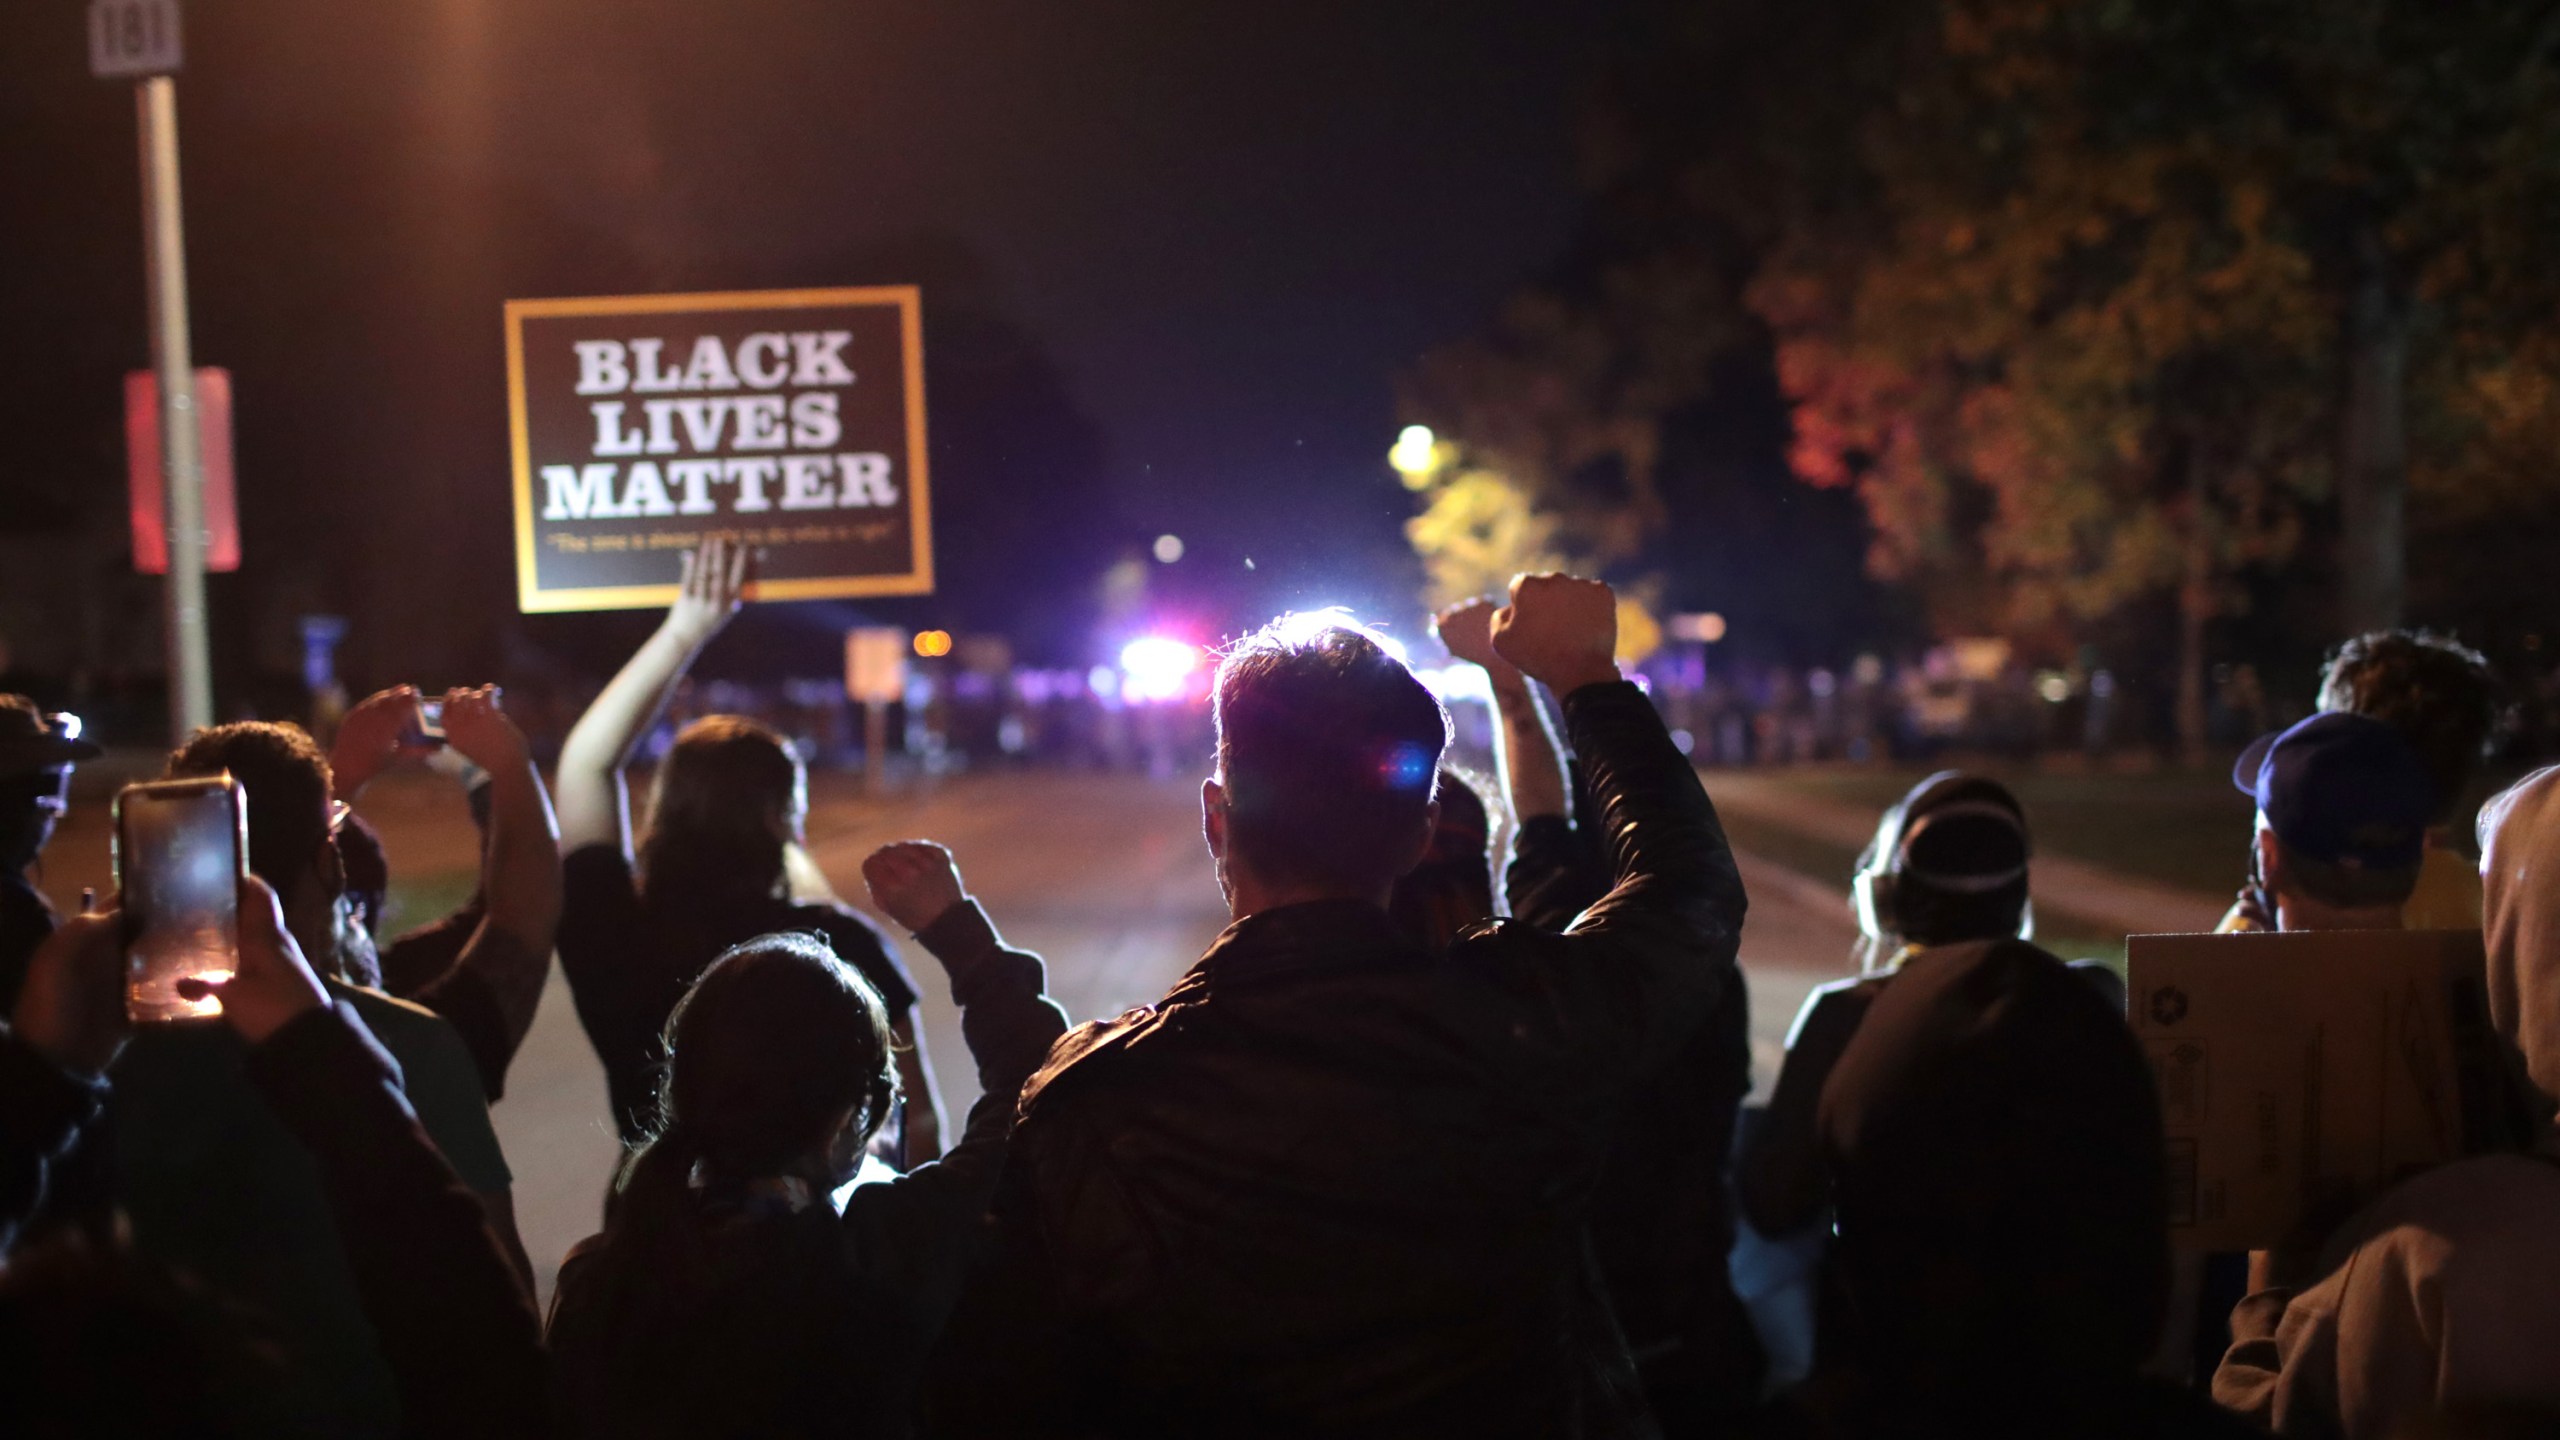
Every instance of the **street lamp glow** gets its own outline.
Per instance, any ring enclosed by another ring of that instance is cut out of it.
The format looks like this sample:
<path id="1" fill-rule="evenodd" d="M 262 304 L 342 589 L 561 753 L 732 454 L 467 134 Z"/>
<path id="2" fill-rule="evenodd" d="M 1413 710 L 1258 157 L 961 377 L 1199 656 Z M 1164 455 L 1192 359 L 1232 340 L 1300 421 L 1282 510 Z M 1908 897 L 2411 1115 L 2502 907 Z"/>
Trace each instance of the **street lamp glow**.
<path id="1" fill-rule="evenodd" d="M 1389 454 L 1390 464 L 1406 477 L 1428 474 L 1434 467 L 1436 436 L 1428 426 L 1416 424 L 1404 427 Z"/>
<path id="2" fill-rule="evenodd" d="M 1201 651 L 1186 642 L 1161 636 L 1144 636 L 1127 643 L 1120 656 L 1124 697 L 1155 702 L 1177 699 L 1185 693 L 1191 676 L 1201 667 Z"/>
<path id="3" fill-rule="evenodd" d="M 954 641 L 947 631 L 937 629 L 919 632 L 914 638 L 912 648 L 917 656 L 923 658 L 939 658 L 951 653 Z"/>
<path id="4" fill-rule="evenodd" d="M 1168 533 L 1157 536 L 1153 544 L 1152 553 L 1159 563 L 1170 565 L 1178 562 L 1184 557 L 1186 546 L 1179 536 Z"/>

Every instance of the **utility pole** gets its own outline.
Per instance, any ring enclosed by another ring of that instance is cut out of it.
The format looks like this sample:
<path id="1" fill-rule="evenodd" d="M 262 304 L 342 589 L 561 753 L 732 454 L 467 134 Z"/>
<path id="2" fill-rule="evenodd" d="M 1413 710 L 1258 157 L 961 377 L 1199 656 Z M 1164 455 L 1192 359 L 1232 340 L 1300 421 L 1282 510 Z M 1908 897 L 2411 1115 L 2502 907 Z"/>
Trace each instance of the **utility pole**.
<path id="1" fill-rule="evenodd" d="M 178 0 L 93 0 L 89 12 L 91 67 L 98 78 L 135 78 L 149 313 L 158 386 L 168 559 L 165 598 L 170 728 L 174 744 L 213 720 L 205 590 L 205 532 L 199 426 L 191 349 L 173 73 L 182 61 Z"/>

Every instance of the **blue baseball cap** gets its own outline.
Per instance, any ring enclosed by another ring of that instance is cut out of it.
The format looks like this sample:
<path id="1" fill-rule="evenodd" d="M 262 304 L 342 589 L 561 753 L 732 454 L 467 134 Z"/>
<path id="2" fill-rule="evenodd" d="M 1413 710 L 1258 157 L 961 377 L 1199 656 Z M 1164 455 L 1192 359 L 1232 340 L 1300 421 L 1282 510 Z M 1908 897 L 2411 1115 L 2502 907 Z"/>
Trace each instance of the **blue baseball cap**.
<path id="1" fill-rule="evenodd" d="M 2397 731 L 2381 721 L 2353 713 L 2319 713 L 2281 732 L 2263 736 L 2244 750 L 2233 770 L 2234 785 L 2254 799 L 2282 845 L 2310 860 L 2359 870 L 2394 871 L 2414 869 L 2421 862 L 2426 832 L 2440 806 L 2437 787 L 2420 758 Z"/>

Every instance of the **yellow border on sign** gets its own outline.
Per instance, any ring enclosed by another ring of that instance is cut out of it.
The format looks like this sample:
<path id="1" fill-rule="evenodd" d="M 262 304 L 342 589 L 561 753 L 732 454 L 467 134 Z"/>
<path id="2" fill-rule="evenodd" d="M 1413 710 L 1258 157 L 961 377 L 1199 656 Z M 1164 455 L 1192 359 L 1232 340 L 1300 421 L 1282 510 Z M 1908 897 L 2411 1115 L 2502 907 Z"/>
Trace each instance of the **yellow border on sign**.
<path id="1" fill-rule="evenodd" d="M 902 286 L 513 300 L 503 303 L 520 612 L 530 614 L 650 607 L 671 604 L 680 593 L 678 584 L 542 590 L 537 579 L 522 323 L 528 317 L 660 314 L 716 310 L 778 310 L 866 305 L 897 305 L 903 345 L 912 553 L 909 573 L 852 578 L 761 581 L 749 584 L 744 598 L 760 601 L 926 595 L 934 589 L 930 488 L 926 447 L 920 296 L 918 286 Z"/>

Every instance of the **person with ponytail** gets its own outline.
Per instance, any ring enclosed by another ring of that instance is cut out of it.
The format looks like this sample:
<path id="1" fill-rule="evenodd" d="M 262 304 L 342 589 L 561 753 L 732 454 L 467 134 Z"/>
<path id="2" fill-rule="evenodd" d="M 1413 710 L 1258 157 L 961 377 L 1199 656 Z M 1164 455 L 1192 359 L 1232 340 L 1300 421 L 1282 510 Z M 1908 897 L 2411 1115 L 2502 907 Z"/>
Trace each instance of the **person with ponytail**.
<path id="1" fill-rule="evenodd" d="M 892 1163 L 914 1164 L 940 1153 L 941 1124 L 914 1008 L 916 991 L 886 938 L 865 917 L 794 879 L 816 875 L 801 848 L 807 809 L 806 771 L 787 738 L 747 716 L 711 715 L 685 725 L 655 771 L 646 829 L 634 845 L 624 771 L 700 652 L 737 611 L 748 584 L 748 550 L 715 537 L 686 557 L 680 593 L 661 626 L 595 699 L 564 741 L 555 779 L 565 883 L 557 949 L 583 1025 L 603 1064 L 616 1125 L 627 1145 L 649 1134 L 663 1029 L 675 1004 L 715 956 L 755 936 L 808 929 L 826 937 L 837 957 L 860 973 L 885 1006 L 902 1093 L 894 1112 L 880 1119 L 880 1149 Z"/>
<path id="2" fill-rule="evenodd" d="M 916 936 L 947 970 L 984 1091 L 957 1146 L 939 1160 L 878 1183 L 853 1184 L 874 1131 L 895 1111 L 900 1082 L 888 1014 L 876 989 L 815 933 L 776 933 L 749 939 L 718 956 L 676 1005 L 665 1038 L 668 1066 L 652 1129 L 618 1175 L 602 1232 L 574 1249 L 560 1272 L 550 1329 L 559 1427 L 570 1436 L 899 1436 L 911 1433 L 916 1376 L 959 1291 L 1002 1165 L 1020 1088 L 1066 1026 L 1036 956 L 1006 947 L 963 885 L 947 851 L 929 842 L 901 842 L 876 851 L 863 867 L 877 905 Z"/>

